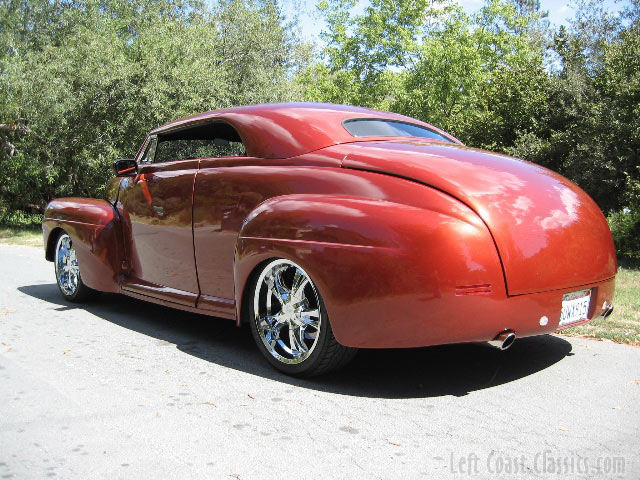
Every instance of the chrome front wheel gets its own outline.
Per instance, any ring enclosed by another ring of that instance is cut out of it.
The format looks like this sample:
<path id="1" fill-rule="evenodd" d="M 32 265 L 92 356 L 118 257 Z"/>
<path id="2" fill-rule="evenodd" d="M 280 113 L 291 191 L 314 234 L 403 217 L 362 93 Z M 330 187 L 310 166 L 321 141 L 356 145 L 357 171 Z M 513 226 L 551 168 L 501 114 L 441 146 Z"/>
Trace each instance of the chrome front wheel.
<path id="1" fill-rule="evenodd" d="M 78 263 L 75 250 L 73 246 L 72 241 L 68 234 L 64 233 L 58 239 L 55 252 L 55 270 L 57 282 L 60 289 L 65 296 L 71 296 L 75 294 L 78 288 L 79 272 Z"/>
<path id="2" fill-rule="evenodd" d="M 336 341 L 330 326 L 323 301 L 314 283 L 305 270 L 292 261 L 284 259 L 276 259 L 267 263 L 256 275 L 252 285 L 253 289 L 250 299 L 250 322 L 256 343 L 269 362 L 285 373 L 303 376 L 317 375 L 339 367 L 351 358 L 356 350 L 341 345 Z"/>
<path id="3" fill-rule="evenodd" d="M 56 242 L 54 261 L 54 266 L 57 284 L 60 291 L 65 299 L 74 302 L 79 302 L 86 299 L 94 293 L 95 291 L 86 286 L 82 281 L 76 252 L 71 238 L 66 232 L 62 232 Z"/>

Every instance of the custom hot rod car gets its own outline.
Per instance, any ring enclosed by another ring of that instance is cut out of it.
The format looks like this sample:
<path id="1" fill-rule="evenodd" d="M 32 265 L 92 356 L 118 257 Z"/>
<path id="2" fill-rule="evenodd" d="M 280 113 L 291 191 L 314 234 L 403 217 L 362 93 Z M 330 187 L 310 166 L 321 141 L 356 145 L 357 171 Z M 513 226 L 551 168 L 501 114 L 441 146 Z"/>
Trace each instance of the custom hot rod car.
<path id="1" fill-rule="evenodd" d="M 544 334 L 611 313 L 617 264 L 611 234 L 600 209 L 580 188 L 558 174 L 529 162 L 467 147 L 450 135 L 421 121 L 399 115 L 346 106 L 321 104 L 272 104 L 225 109 L 184 118 L 150 131 L 134 159 L 118 160 L 104 199 L 56 198 L 46 207 L 43 230 L 46 259 L 54 263 L 57 283 L 64 298 L 77 303 L 96 291 L 116 292 L 171 307 L 248 324 L 260 350 L 271 364 L 288 374 L 309 376 L 329 371 L 346 363 L 359 348 L 415 347 L 440 344 L 487 341 L 505 350 L 519 337 Z"/>

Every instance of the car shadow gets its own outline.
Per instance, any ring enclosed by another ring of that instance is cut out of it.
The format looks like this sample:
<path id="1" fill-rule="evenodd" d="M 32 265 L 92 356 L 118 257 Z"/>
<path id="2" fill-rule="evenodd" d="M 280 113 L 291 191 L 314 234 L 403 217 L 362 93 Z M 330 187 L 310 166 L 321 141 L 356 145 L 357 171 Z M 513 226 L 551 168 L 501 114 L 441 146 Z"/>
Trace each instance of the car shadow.
<path id="1" fill-rule="evenodd" d="M 379 398 L 422 398 L 448 395 L 463 396 L 470 392 L 500 385 L 534 374 L 547 368 L 571 354 L 571 344 L 562 338 L 548 335 L 518 339 L 510 350 L 502 352 L 484 345 L 466 344 L 406 349 L 363 349 L 349 365 L 340 371 L 312 379 L 297 379 L 281 374 L 268 365 L 256 348 L 248 328 L 238 329 L 232 321 L 180 311 L 116 294 L 102 294 L 92 302 L 80 305 L 71 304 L 62 299 L 56 283 L 22 286 L 17 289 L 22 293 L 58 306 L 57 310 L 83 309 L 107 321 L 133 331 L 174 344 L 180 351 L 206 361 L 251 374 L 305 388 L 346 395 Z"/>

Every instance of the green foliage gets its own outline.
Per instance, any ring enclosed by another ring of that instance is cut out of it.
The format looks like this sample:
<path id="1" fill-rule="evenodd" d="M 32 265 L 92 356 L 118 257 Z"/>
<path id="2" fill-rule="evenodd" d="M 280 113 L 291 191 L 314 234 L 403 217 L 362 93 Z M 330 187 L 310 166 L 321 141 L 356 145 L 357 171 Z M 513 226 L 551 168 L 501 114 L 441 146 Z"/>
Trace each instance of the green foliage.
<path id="1" fill-rule="evenodd" d="M 303 76 L 307 99 L 356 104 L 395 111 L 430 121 L 472 143 L 494 148 L 511 143 L 514 129 L 529 125 L 529 112 L 545 101 L 537 90 L 534 95 L 518 82 L 524 77 L 539 91 L 545 83 L 537 81 L 543 76 L 543 44 L 541 37 L 543 15 L 521 3 L 491 0 L 474 16 L 468 16 L 455 2 L 433 2 L 429 0 L 376 0 L 361 14 L 351 14 L 354 2 L 349 0 L 322 0 L 319 8 L 325 12 L 328 25 L 324 62 L 312 66 Z M 497 95 L 502 95 L 504 103 L 496 104 Z"/>
<path id="2" fill-rule="evenodd" d="M 219 0 L 211 6 L 197 0 L 83 0 L 71 2 L 0 0 L 0 123 L 5 127 L 0 132 L 0 214 L 13 211 L 40 212 L 50 198 L 71 195 L 98 196 L 111 173 L 111 164 L 116 158 L 132 156 L 148 131 L 158 125 L 191 113 L 237 105 L 300 99 L 300 85 L 292 78 L 305 61 L 307 49 L 292 33 L 291 25 L 285 22 L 274 0 Z"/>
<path id="3" fill-rule="evenodd" d="M 624 209 L 610 214 L 607 218 L 614 240 L 618 254 L 619 260 L 640 260 L 640 210 L 632 211 L 628 209 Z"/>
<path id="4" fill-rule="evenodd" d="M 16 229 L 35 229 L 39 231 L 41 230 L 41 225 L 43 218 L 43 214 L 33 213 L 29 213 L 19 210 L 8 211 L 0 211 L 0 225 Z"/>
<path id="5" fill-rule="evenodd" d="M 547 103 L 536 129 L 529 135 L 517 139 L 507 151 L 549 167 L 567 176 L 587 191 L 605 212 L 617 211 L 629 205 L 630 186 L 640 179 L 640 171 L 635 167 L 639 164 L 640 130 L 640 47 L 637 28 L 623 26 L 603 12 L 598 2 L 584 3 L 570 30 L 561 29 L 555 37 L 554 47 L 562 62 L 562 67 L 556 74 L 551 76 L 546 93 Z"/>

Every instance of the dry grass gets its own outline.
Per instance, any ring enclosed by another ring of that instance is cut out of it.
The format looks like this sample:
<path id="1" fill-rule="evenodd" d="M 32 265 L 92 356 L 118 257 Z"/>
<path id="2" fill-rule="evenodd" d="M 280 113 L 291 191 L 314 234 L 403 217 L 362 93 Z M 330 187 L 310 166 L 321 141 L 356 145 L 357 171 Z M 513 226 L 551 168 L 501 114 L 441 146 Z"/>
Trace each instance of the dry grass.
<path id="1" fill-rule="evenodd" d="M 608 339 L 616 342 L 636 345 L 640 345 L 640 268 L 621 268 L 616 278 L 616 291 L 613 303 L 615 308 L 613 314 L 605 319 L 600 319 L 563 331 L 564 335 L 576 335 L 601 339 Z"/>
<path id="2" fill-rule="evenodd" d="M 42 246 L 43 242 L 42 237 L 42 231 L 40 227 L 28 228 L 0 227 L 0 243 L 34 246 Z"/>

